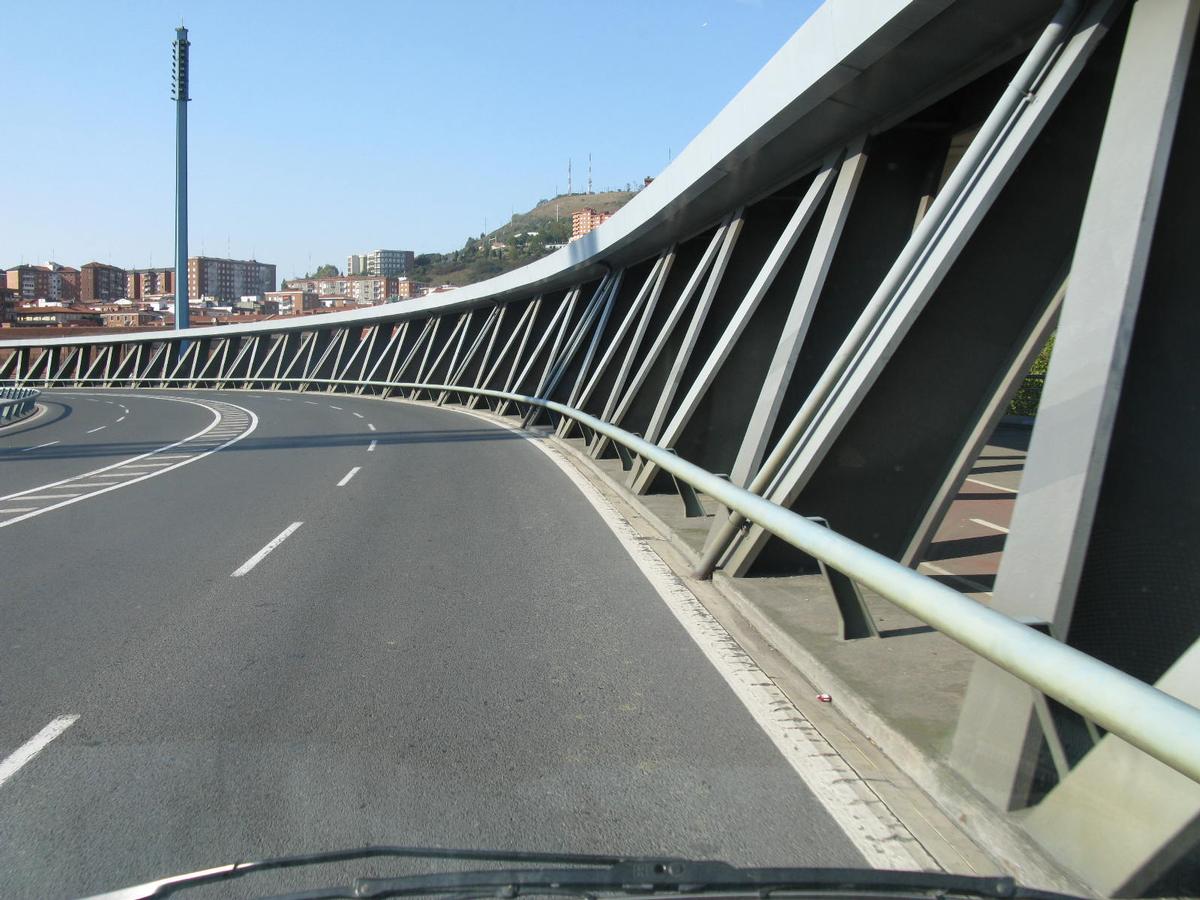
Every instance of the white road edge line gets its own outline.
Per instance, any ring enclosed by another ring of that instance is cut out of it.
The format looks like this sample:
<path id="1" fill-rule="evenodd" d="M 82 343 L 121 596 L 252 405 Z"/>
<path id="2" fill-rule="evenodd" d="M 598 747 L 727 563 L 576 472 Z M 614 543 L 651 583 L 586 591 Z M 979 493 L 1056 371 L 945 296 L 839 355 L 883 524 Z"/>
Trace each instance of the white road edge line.
<path id="1" fill-rule="evenodd" d="M 343 487 L 359 472 L 361 468 L 359 465 L 351 469 L 337 484 L 338 487 Z"/>
<path id="2" fill-rule="evenodd" d="M 41 449 L 47 447 L 60 443 L 59 439 L 23 449 L 19 452 L 29 452 L 35 450 Z"/>
<path id="3" fill-rule="evenodd" d="M 372 439 L 369 444 L 367 448 L 367 452 L 374 452 L 377 445 L 377 439 Z"/>
<path id="4" fill-rule="evenodd" d="M 524 437 L 549 457 L 576 486 L 616 536 L 656 592 L 786 760 L 871 866 L 876 868 L 939 871 L 940 866 L 869 785 L 837 752 L 817 729 L 740 646 L 611 503 L 560 451 L 539 439 L 534 439 L 517 427 L 469 410 L 452 410 L 506 428 Z"/>
<path id="5" fill-rule="evenodd" d="M 242 433 L 199 454 L 189 454 L 177 464 L 152 471 L 121 483 L 38 509 L 0 523 L 0 529 L 53 510 L 146 480 L 195 462 L 223 449 L 243 439 L 256 430 L 258 423 L 258 416 L 248 409 L 223 401 L 216 401 L 245 413 L 249 416 L 248 427 Z M 158 451 L 149 451 L 132 458 L 49 484 L 0 497 L 0 501 L 21 498 L 36 491 L 52 488 L 102 473 L 111 472 L 107 477 L 126 477 L 124 473 L 110 471 L 156 454 Z M 169 450 L 202 436 L 214 428 L 222 420 L 220 412 L 196 400 L 155 395 L 145 395 L 160 400 L 189 403 L 206 409 L 214 415 L 213 421 L 200 432 L 158 449 Z"/>
<path id="6" fill-rule="evenodd" d="M 18 771 L 35 757 L 52 741 L 63 733 L 80 717 L 76 714 L 68 714 L 55 718 L 24 744 L 3 760 L 0 764 L 0 785 L 4 784 Z"/>
<path id="7" fill-rule="evenodd" d="M 106 425 L 102 425 L 87 431 L 86 434 L 90 434 L 106 428 Z"/>
<path id="8" fill-rule="evenodd" d="M 976 518 L 971 518 L 969 521 L 1005 534 L 1009 533 L 1010 529 L 982 519 Z"/>
<path id="9" fill-rule="evenodd" d="M 984 594 L 988 596 L 992 596 L 993 592 L 981 584 L 966 576 L 961 575 L 939 566 L 931 562 L 924 561 L 919 564 L 919 567 L 924 567 L 938 574 L 952 579 L 971 588 L 971 592 Z"/>
<path id="10" fill-rule="evenodd" d="M 240 577 L 245 575 L 249 572 L 263 559 L 300 527 L 304 523 L 298 521 L 291 524 L 249 559 L 240 567 L 232 573 L 231 577 Z"/>
<path id="11" fill-rule="evenodd" d="M 1017 494 L 1018 490 L 1013 488 L 1000 485 L 971 476 L 964 480 L 1007 493 L 1013 494 Z"/>

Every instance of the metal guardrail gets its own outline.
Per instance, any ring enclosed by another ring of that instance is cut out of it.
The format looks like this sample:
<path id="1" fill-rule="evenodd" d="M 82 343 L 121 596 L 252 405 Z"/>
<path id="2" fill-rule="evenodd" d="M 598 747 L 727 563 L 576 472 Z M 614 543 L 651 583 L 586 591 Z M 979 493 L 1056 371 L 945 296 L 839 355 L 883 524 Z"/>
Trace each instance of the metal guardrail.
<path id="1" fill-rule="evenodd" d="M 19 387 L 0 388 L 0 425 L 9 424 L 25 417 L 33 412 L 40 392 L 36 389 Z"/>
<path id="2" fill-rule="evenodd" d="M 715 500 L 784 541 L 837 570 L 1016 677 L 1200 784 L 1200 710 L 1122 671 L 965 596 L 947 586 L 679 457 L 678 455 L 586 413 L 557 402 L 525 395 L 450 384 L 339 379 L 257 378 L 222 378 L 221 382 L 254 385 L 321 385 L 471 395 L 549 411 L 603 436 Z M 179 385 L 194 389 L 205 389 L 190 379 L 131 378 L 67 380 L 73 387 L 94 383 L 110 385 L 133 382 L 157 388 Z"/>

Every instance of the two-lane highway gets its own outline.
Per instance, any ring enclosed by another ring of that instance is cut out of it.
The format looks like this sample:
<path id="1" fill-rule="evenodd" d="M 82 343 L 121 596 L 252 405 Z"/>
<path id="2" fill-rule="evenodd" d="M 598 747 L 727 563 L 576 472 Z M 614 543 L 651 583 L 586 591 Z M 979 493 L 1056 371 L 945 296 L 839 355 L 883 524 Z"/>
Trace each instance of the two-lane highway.
<path id="1" fill-rule="evenodd" d="M 771 709 L 770 684 L 686 598 L 677 597 L 543 450 L 511 430 L 456 412 L 342 394 L 50 391 L 45 400 L 70 412 L 0 436 L 4 495 L 62 481 L 191 436 L 212 420 L 218 402 L 241 408 L 254 420 L 219 427 L 201 459 L 0 528 L 4 567 L 0 614 L 0 759 L 15 760 L 0 770 L 0 896 L 18 897 L 78 895 L 239 858 L 380 843 L 717 856 L 737 862 L 834 865 L 914 864 L 911 836 L 845 797 L 849 789 L 793 710 Z M 293 874 L 254 884 L 248 891 L 324 882 L 329 876 Z M 350 875 L 404 868 L 374 863 L 340 870 Z M 124 406 L 127 419 L 87 435 Z"/>

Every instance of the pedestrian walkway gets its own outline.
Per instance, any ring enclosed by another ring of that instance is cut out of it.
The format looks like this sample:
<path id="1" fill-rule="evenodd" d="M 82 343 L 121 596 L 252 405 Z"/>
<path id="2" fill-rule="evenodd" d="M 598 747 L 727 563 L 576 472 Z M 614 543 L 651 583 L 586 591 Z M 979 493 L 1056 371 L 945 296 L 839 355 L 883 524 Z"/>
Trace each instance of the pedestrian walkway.
<path id="1" fill-rule="evenodd" d="M 971 670 L 977 656 L 870 591 L 862 592 L 880 631 L 880 638 L 842 641 L 836 604 L 823 576 L 728 578 L 718 571 L 713 582 L 738 610 L 821 691 L 831 694 L 844 713 L 903 765 L 945 762 Z M 1031 429 L 1024 426 L 1000 425 L 980 454 L 932 540 L 919 570 L 984 603 L 989 604 L 1021 479 Z M 649 514 L 648 518 L 684 556 L 696 559 L 712 524 L 712 517 L 686 518 L 678 495 L 668 494 L 634 497 L 623 487 L 626 479 L 618 459 L 591 461 L 619 492 Z M 715 515 L 718 506 L 702 495 L 704 507 Z M 567 442 L 582 451 L 581 440 Z"/>

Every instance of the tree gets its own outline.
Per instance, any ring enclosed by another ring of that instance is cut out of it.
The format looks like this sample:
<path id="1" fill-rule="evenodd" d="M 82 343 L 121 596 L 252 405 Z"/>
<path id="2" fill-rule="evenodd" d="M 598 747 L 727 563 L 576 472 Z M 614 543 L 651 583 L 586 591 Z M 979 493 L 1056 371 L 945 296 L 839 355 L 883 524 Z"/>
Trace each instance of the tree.
<path id="1" fill-rule="evenodd" d="M 340 275 L 339 269 L 335 266 L 331 264 L 327 264 L 320 266 L 312 277 L 332 277 Z"/>

